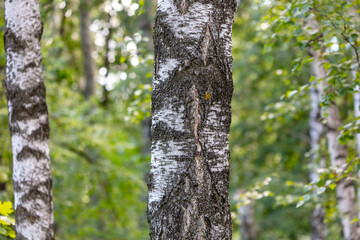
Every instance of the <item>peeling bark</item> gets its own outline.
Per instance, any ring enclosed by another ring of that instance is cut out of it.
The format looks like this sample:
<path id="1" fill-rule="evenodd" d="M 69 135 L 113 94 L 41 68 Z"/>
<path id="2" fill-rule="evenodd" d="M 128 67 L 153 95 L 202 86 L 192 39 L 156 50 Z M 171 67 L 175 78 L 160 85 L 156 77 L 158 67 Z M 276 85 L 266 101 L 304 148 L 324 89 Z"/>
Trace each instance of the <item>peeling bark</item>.
<path id="1" fill-rule="evenodd" d="M 90 24 L 89 7 L 88 0 L 80 0 L 80 16 L 81 38 L 83 56 L 83 60 L 85 79 L 85 85 L 84 94 L 85 98 L 89 98 L 95 94 L 96 85 L 95 72 L 95 64 L 94 60 L 92 56 L 93 49 L 94 49 L 90 30 L 89 28 Z"/>
<path id="2" fill-rule="evenodd" d="M 49 127 L 45 88 L 42 76 L 42 64 L 41 47 L 42 25 L 38 0 L 21 0 L 15 1 L 5 0 L 5 32 L 4 36 L 6 56 L 6 77 L 4 83 L 6 93 L 9 115 L 9 125 L 12 143 L 13 161 L 13 180 L 15 203 L 16 239 L 37 240 L 54 239 L 54 225 L 52 195 L 52 181 L 50 168 L 49 145 Z"/>
<path id="3" fill-rule="evenodd" d="M 233 89 L 231 67 L 232 63 L 231 48 L 231 32 L 236 2 L 232 0 L 219 1 L 171 0 L 159 0 L 154 34 L 155 56 L 155 65 L 152 98 L 152 145 L 151 168 L 148 181 L 149 194 L 148 203 L 148 220 L 150 227 L 150 239 L 231 239 L 232 230 L 228 192 L 229 182 L 229 154 L 228 137 L 231 119 L 231 101 Z"/>
<path id="4" fill-rule="evenodd" d="M 341 219 L 344 238 L 347 240 L 356 240 L 360 239 L 359 225 L 358 221 L 351 222 L 358 217 L 358 211 L 357 207 L 354 182 L 348 178 L 343 178 L 337 183 L 336 192 L 339 211 L 341 215 Z M 347 163 L 347 158 L 348 154 L 346 146 L 338 143 L 337 138 L 340 134 L 339 129 L 342 125 L 338 108 L 334 102 L 327 106 L 326 112 L 328 116 L 325 118 L 326 122 L 325 126 L 327 130 L 326 135 L 328 143 L 328 149 L 330 156 L 332 167 L 340 167 Z M 313 73 L 315 77 L 322 80 L 318 82 L 317 86 L 320 96 L 325 95 L 325 90 L 328 84 L 325 80 L 327 74 L 323 66 L 326 60 L 323 59 L 320 50 L 310 49 L 314 59 L 312 66 Z"/>

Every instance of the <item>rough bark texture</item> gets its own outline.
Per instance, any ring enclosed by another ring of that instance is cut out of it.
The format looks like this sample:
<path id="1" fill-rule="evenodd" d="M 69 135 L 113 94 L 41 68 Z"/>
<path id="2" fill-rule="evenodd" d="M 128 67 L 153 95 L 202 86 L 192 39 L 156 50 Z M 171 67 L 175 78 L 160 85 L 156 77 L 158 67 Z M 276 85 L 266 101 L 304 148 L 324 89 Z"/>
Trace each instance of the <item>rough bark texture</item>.
<path id="1" fill-rule="evenodd" d="M 337 183 L 336 192 L 338 204 L 338 208 L 341 215 L 341 219 L 344 238 L 347 240 L 356 240 L 360 239 L 359 229 L 359 225 L 358 221 L 351 222 L 358 217 L 358 213 L 356 199 L 354 182 L 348 178 L 343 178 Z M 328 115 L 326 118 L 326 135 L 328 143 L 328 149 L 330 156 L 332 166 L 336 167 L 340 167 L 347 163 L 347 158 L 348 154 L 346 146 L 338 143 L 337 138 L 340 134 L 339 129 L 342 125 L 338 108 L 335 103 L 331 103 L 327 108 L 326 112 Z M 312 63 L 313 75 L 318 78 L 325 79 L 326 77 L 326 72 L 323 66 L 325 61 L 322 57 L 320 50 L 311 50 L 314 60 Z M 325 94 L 325 90 L 328 84 L 325 80 L 322 80 L 318 83 L 317 88 L 321 96 Z"/>
<path id="2" fill-rule="evenodd" d="M 9 115 L 9 124 L 12 142 L 13 160 L 13 181 L 15 201 L 16 239 L 42 240 L 54 239 L 54 224 L 52 198 L 52 181 L 50 169 L 49 145 L 49 130 L 48 115 L 45 97 L 45 88 L 42 78 L 42 66 L 41 47 L 42 25 L 38 0 L 19 0 L 15 1 L 5 0 L 5 36 L 4 34 L 6 57 L 6 77 L 4 84 L 6 91 Z"/>
<path id="3" fill-rule="evenodd" d="M 256 232 L 255 215 L 254 203 L 250 203 L 248 204 L 240 207 L 240 212 L 241 232 L 241 240 L 256 240 L 257 238 Z"/>
<path id="4" fill-rule="evenodd" d="M 148 181 L 149 194 L 148 205 L 148 220 L 150 228 L 150 239 L 231 239 L 232 229 L 228 194 L 229 180 L 229 154 L 228 137 L 231 119 L 231 101 L 233 89 L 231 67 L 232 63 L 231 50 L 231 38 L 233 18 L 237 3 L 233 0 L 159 0 L 154 33 L 155 59 L 152 99 L 152 145 L 151 168 Z"/>
<path id="5" fill-rule="evenodd" d="M 311 151 L 310 160 L 310 164 L 311 170 L 309 176 L 311 182 L 320 179 L 316 171 L 317 167 L 323 162 L 325 162 L 325 159 L 320 157 L 320 140 L 324 132 L 324 127 L 321 121 L 321 117 L 320 98 L 318 89 L 313 86 L 310 90 L 311 106 L 309 125 L 310 127 L 310 153 Z M 325 219 L 325 212 L 321 204 L 317 204 L 312 210 L 311 220 L 312 234 L 312 240 L 326 240 L 326 226 L 324 221 Z"/>
<path id="6" fill-rule="evenodd" d="M 94 60 L 92 56 L 93 48 L 93 44 L 90 29 L 89 30 L 90 22 L 89 9 L 87 0 L 81 0 L 80 5 L 80 14 L 81 38 L 83 57 L 83 61 L 85 78 L 85 82 L 84 97 L 88 98 L 94 95 L 96 86 L 95 71 L 95 65 Z"/>

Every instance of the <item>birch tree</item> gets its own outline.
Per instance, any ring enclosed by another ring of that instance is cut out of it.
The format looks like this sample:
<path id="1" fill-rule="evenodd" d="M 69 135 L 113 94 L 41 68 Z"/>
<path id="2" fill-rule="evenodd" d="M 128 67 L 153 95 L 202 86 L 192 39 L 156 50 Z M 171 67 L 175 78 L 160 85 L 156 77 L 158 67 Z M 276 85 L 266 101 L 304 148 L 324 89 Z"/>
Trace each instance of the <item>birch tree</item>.
<path id="1" fill-rule="evenodd" d="M 89 5 L 88 0 L 80 0 L 80 16 L 81 38 L 83 57 L 83 61 L 85 78 L 85 82 L 84 97 L 88 98 L 95 94 L 96 81 L 95 76 L 95 63 L 92 54 L 94 48 L 93 45 L 91 34 L 89 27 L 90 26 Z"/>
<path id="2" fill-rule="evenodd" d="M 359 226 L 358 221 L 352 221 L 358 217 L 354 182 L 348 178 L 343 178 L 337 183 L 336 192 L 338 208 L 341 215 L 341 219 L 344 238 L 348 240 L 360 239 Z M 339 110 L 335 102 L 331 102 L 326 108 L 326 114 L 323 116 L 326 121 L 325 128 L 326 126 L 326 136 L 328 144 L 328 150 L 332 166 L 338 168 L 344 165 L 346 166 L 348 153 L 346 146 L 338 143 L 337 139 L 340 134 L 339 129 L 342 126 L 342 122 L 340 117 Z M 314 60 L 311 65 L 313 74 L 318 80 L 317 87 L 320 96 L 322 97 L 326 94 L 326 90 L 329 85 L 326 81 L 327 73 L 323 65 L 327 62 L 322 56 L 322 49 L 316 49 L 311 47 L 310 52 Z M 318 24 L 314 21 L 311 24 L 312 28 L 316 29 Z"/>
<path id="3" fill-rule="evenodd" d="M 310 158 L 310 162 L 311 170 L 309 176 L 310 182 L 317 181 L 319 177 L 316 171 L 318 163 L 316 163 L 320 158 L 320 166 L 324 160 L 320 155 L 320 141 L 322 136 L 324 132 L 324 127 L 321 121 L 321 114 L 319 90 L 318 90 L 313 82 L 310 92 L 311 105 L 309 125 L 310 129 L 310 151 L 311 153 Z M 312 240 L 325 240 L 326 238 L 325 212 L 323 208 L 319 202 L 312 210 L 311 220 L 312 234 Z"/>
<path id="4" fill-rule="evenodd" d="M 39 0 L 21 0 L 15 1 L 5 0 L 5 31 L 6 73 L 5 84 L 9 116 L 9 125 L 12 143 L 13 161 L 13 180 L 15 203 L 16 238 L 33 240 L 54 239 L 54 225 L 52 195 L 52 181 L 50 169 L 49 144 L 49 130 L 48 115 L 45 97 L 45 87 L 42 78 L 42 63 L 41 48 L 42 24 L 40 16 Z"/>
<path id="5" fill-rule="evenodd" d="M 231 109 L 230 105 L 233 91 L 232 72 L 231 40 L 232 26 L 236 2 L 232 0 L 216 1 L 158 0 L 157 15 L 154 32 L 155 62 L 152 96 L 152 145 L 151 168 L 148 181 L 149 194 L 148 199 L 148 220 L 150 228 L 150 239 L 231 239 L 232 230 L 229 201 L 229 152 L 228 137 L 231 119 Z"/>
<path id="6" fill-rule="evenodd" d="M 251 202 L 247 204 L 240 207 L 239 212 L 239 216 L 241 224 L 241 240 L 255 240 L 257 239 L 256 228 L 255 217 L 255 213 L 254 202 Z"/>
<path id="7" fill-rule="evenodd" d="M 354 113 L 355 118 L 359 118 L 360 116 L 360 86 L 356 83 L 353 95 Z M 360 72 L 360 66 L 359 57 L 356 49 L 353 49 L 353 57 L 356 64 L 355 65 L 351 72 L 354 83 L 356 80 L 357 76 Z M 356 27 L 358 23 L 358 15 L 357 10 L 355 6 L 351 9 L 350 14 L 353 18 L 353 28 L 357 28 Z M 360 133 L 356 133 L 356 142 L 357 152 L 358 157 L 360 157 Z M 360 207 L 360 189 L 358 186 L 358 207 Z M 360 120 L 357 120 L 356 123 L 358 125 L 360 124 Z M 360 170 L 357 175 L 360 176 Z"/>

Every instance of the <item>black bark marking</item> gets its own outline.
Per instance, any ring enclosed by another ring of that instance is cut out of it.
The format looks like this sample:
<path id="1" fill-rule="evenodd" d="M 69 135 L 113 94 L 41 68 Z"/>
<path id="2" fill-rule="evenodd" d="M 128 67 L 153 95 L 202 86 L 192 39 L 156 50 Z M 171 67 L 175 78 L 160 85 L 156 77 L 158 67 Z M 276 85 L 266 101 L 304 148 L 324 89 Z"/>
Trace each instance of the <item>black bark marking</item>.
<path id="1" fill-rule="evenodd" d="M 31 119 L 34 119 L 34 114 L 37 118 L 43 115 L 47 115 L 48 112 L 45 98 L 46 96 L 46 90 L 43 82 L 36 84 L 36 85 L 26 89 L 20 89 L 18 86 L 10 84 L 5 80 L 4 85 L 6 89 L 6 95 L 9 102 L 10 100 L 13 110 L 10 117 L 11 121 L 10 125 L 19 121 L 23 121 Z M 43 126 L 43 131 L 47 131 L 46 130 Z"/>
<path id="2" fill-rule="evenodd" d="M 336 159 L 334 160 L 345 159 L 348 157 L 346 155 L 342 154 L 338 155 L 334 158 Z"/>
<path id="3" fill-rule="evenodd" d="M 36 199 L 40 199 L 44 202 L 46 203 L 50 203 L 52 201 L 52 197 L 50 193 L 52 188 L 52 181 L 51 179 L 47 179 L 49 180 L 40 183 L 35 186 L 31 186 L 27 193 L 22 196 L 21 201 L 23 202 L 32 201 Z M 39 190 L 43 185 L 47 191 L 48 192 L 43 192 Z"/>
<path id="4" fill-rule="evenodd" d="M 33 224 L 39 220 L 40 219 L 38 215 L 36 215 L 36 212 L 31 209 L 29 210 L 24 207 L 20 205 L 20 206 L 17 207 L 15 214 L 15 219 L 16 223 L 22 223 L 26 221 L 31 222 L 29 223 Z M 26 237 L 25 239 L 27 239 Z"/>
<path id="5" fill-rule="evenodd" d="M 44 141 L 50 138 L 49 134 L 50 135 L 49 127 L 49 123 L 47 122 L 45 123 L 41 123 L 39 127 L 31 133 L 28 137 L 28 139 L 38 141 Z"/>
<path id="6" fill-rule="evenodd" d="M 27 47 L 27 42 L 22 39 L 18 37 L 17 36 L 10 28 L 5 28 L 4 37 L 4 47 L 8 52 L 10 49 L 14 52 L 19 52 L 26 49 Z"/>
<path id="7" fill-rule="evenodd" d="M 28 159 L 32 157 L 33 157 L 37 160 L 41 160 L 49 158 L 41 151 L 36 149 L 34 149 L 28 146 L 26 146 L 18 153 L 17 158 L 18 161 L 23 161 Z"/>
<path id="8" fill-rule="evenodd" d="M 163 140 L 167 141 L 172 140 L 176 141 L 182 137 L 188 136 L 191 134 L 186 132 L 180 131 L 178 131 L 174 129 L 170 126 L 168 125 L 164 122 L 160 121 L 153 125 L 153 129 L 152 140 L 154 143 L 160 140 L 164 141 Z"/>
<path id="9" fill-rule="evenodd" d="M 36 63 L 37 62 L 32 61 L 34 62 L 31 62 L 27 64 L 22 68 L 19 69 L 20 72 L 25 72 L 30 68 L 34 68 L 38 66 Z"/>

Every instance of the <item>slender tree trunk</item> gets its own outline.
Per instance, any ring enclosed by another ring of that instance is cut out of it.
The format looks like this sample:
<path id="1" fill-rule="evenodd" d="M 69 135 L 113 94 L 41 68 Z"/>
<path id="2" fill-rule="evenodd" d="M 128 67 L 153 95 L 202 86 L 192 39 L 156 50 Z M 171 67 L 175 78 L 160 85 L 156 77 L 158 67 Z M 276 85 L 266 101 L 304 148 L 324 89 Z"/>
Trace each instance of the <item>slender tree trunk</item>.
<path id="1" fill-rule="evenodd" d="M 111 16 L 109 13 L 108 18 L 108 35 L 106 36 L 105 45 L 104 68 L 105 66 L 106 70 L 105 78 L 106 80 L 110 72 L 110 63 L 109 59 L 110 47 L 109 48 L 110 41 L 112 38 L 114 31 L 114 29 L 111 24 Z M 109 96 L 109 92 L 106 88 L 106 84 L 105 83 L 102 87 L 102 106 L 106 108 L 109 104 L 110 100 Z"/>
<path id="2" fill-rule="evenodd" d="M 358 221 L 354 221 L 358 216 L 354 182 L 348 178 L 343 178 L 337 183 L 336 192 L 338 204 L 338 208 L 341 215 L 343 234 L 346 240 L 356 240 L 360 239 L 359 229 L 359 225 Z M 325 128 L 326 126 L 327 130 L 326 135 L 328 143 L 328 149 L 330 156 L 332 166 L 336 167 L 340 167 L 347 163 L 347 158 L 348 154 L 346 146 L 338 143 L 337 139 L 340 134 L 339 129 L 342 125 L 338 108 L 334 102 L 327 107 L 326 113 L 327 113 Z M 322 57 L 321 50 L 311 50 L 314 60 L 312 66 L 314 77 L 323 79 L 316 85 L 321 97 L 325 94 L 325 90 L 328 85 L 324 79 L 326 79 L 326 72 L 323 66 L 325 61 Z"/>
<path id="3" fill-rule="evenodd" d="M 80 12 L 81 40 L 82 44 L 83 60 L 85 79 L 85 83 L 84 96 L 88 98 L 94 95 L 96 86 L 95 71 L 95 63 L 92 54 L 94 48 L 93 45 L 91 34 L 89 27 L 90 26 L 89 5 L 88 0 L 80 0 Z"/>
<path id="4" fill-rule="evenodd" d="M 320 158 L 320 140 L 322 136 L 324 131 L 324 127 L 320 120 L 321 120 L 320 98 L 318 89 L 313 86 L 310 90 L 311 106 L 309 126 L 310 126 L 310 153 L 311 151 L 310 160 L 310 171 L 309 178 L 311 182 L 320 179 L 316 171 L 317 167 L 315 166 L 318 165 L 317 161 L 320 160 L 320 165 L 325 159 Z M 325 212 L 321 204 L 317 204 L 312 210 L 311 220 L 312 234 L 312 240 L 326 240 L 326 226 L 324 221 L 325 219 Z"/>
<path id="5" fill-rule="evenodd" d="M 228 137 L 231 119 L 231 101 L 233 89 L 231 67 L 232 63 L 231 50 L 231 38 L 233 17 L 237 2 L 233 0 L 213 1 L 159 0 L 154 34 L 155 56 L 155 65 L 152 98 L 152 145 L 151 168 L 148 181 L 149 192 L 148 205 L 148 220 L 150 228 L 150 239 L 231 239 L 232 230 L 229 201 L 229 152 Z"/>
<path id="6" fill-rule="evenodd" d="M 312 234 L 311 239 L 314 240 L 325 240 L 327 231 L 326 232 L 325 217 L 325 211 L 321 204 L 317 204 L 312 210 L 311 215 L 311 222 Z"/>
<path id="7" fill-rule="evenodd" d="M 355 118 L 359 118 L 360 116 L 360 86 L 356 84 L 353 95 L 354 108 L 354 112 Z M 359 65 L 360 63 L 357 58 L 355 52 L 353 52 L 353 57 L 355 61 L 358 64 L 353 68 L 351 73 L 352 73 L 353 80 L 355 81 L 358 73 L 360 73 L 360 67 Z M 351 14 L 354 18 L 354 23 L 353 27 L 355 28 L 357 26 L 358 22 L 358 15 L 357 10 L 354 6 L 351 10 Z M 359 158 L 360 156 L 360 133 L 356 133 L 356 143 L 358 155 Z M 358 206 L 360 210 L 360 189 L 358 185 Z M 357 120 L 356 123 L 358 125 L 360 124 L 360 120 Z M 359 170 L 358 175 L 360 178 L 360 172 Z M 360 219 L 360 214 L 359 217 Z"/>
<path id="8" fill-rule="evenodd" d="M 356 85 L 354 91 L 353 97 L 354 107 L 354 112 L 355 118 L 359 118 L 360 116 L 360 86 L 358 85 Z M 360 133 L 357 133 L 356 136 L 356 140 L 357 154 L 359 158 L 360 156 Z M 356 75 L 360 68 L 359 69 L 359 66 L 352 70 L 352 75 L 355 82 L 356 79 Z M 358 207 L 360 210 L 360 189 L 358 185 L 358 193 L 357 191 L 358 197 Z M 358 125 L 360 124 L 360 120 L 357 120 L 356 123 Z M 360 177 L 360 170 L 358 173 L 358 177 Z M 359 217 L 360 219 L 360 214 Z"/>
<path id="9" fill-rule="evenodd" d="M 256 240 L 257 238 L 256 232 L 255 215 L 254 203 L 252 202 L 244 206 L 241 206 L 239 210 L 240 215 L 241 229 L 241 240 Z"/>
<path id="10" fill-rule="evenodd" d="M 142 32 L 143 36 L 147 37 L 150 39 L 150 43 L 149 45 L 151 49 L 153 49 L 153 45 L 151 40 L 152 38 L 152 31 L 153 27 L 152 24 L 152 20 L 150 16 L 154 16 L 152 15 L 153 5 L 153 1 L 145 1 L 144 9 L 145 11 L 144 13 L 140 15 L 139 24 L 140 28 Z"/>
<path id="11" fill-rule="evenodd" d="M 360 117 L 360 89 L 359 85 L 356 85 L 353 97 L 354 105 L 354 114 L 356 118 Z M 357 145 L 358 156 L 360 156 L 360 133 L 357 133 L 356 136 L 356 141 Z M 357 70 L 356 69 L 355 73 L 353 72 L 354 79 L 356 78 L 356 74 Z M 357 119 L 356 124 L 360 124 L 360 120 L 358 120 Z M 359 193 L 360 195 L 360 192 Z"/>
<path id="12" fill-rule="evenodd" d="M 42 25 L 38 0 L 19 0 L 15 1 L 5 0 L 5 30 L 6 72 L 5 84 L 9 115 L 9 124 L 12 142 L 13 160 L 13 180 L 15 203 L 16 235 L 16 239 L 42 240 L 54 239 L 54 224 L 52 198 L 52 181 L 50 167 L 49 146 L 49 128 L 45 89 L 42 77 L 42 64 L 41 47 Z"/>

